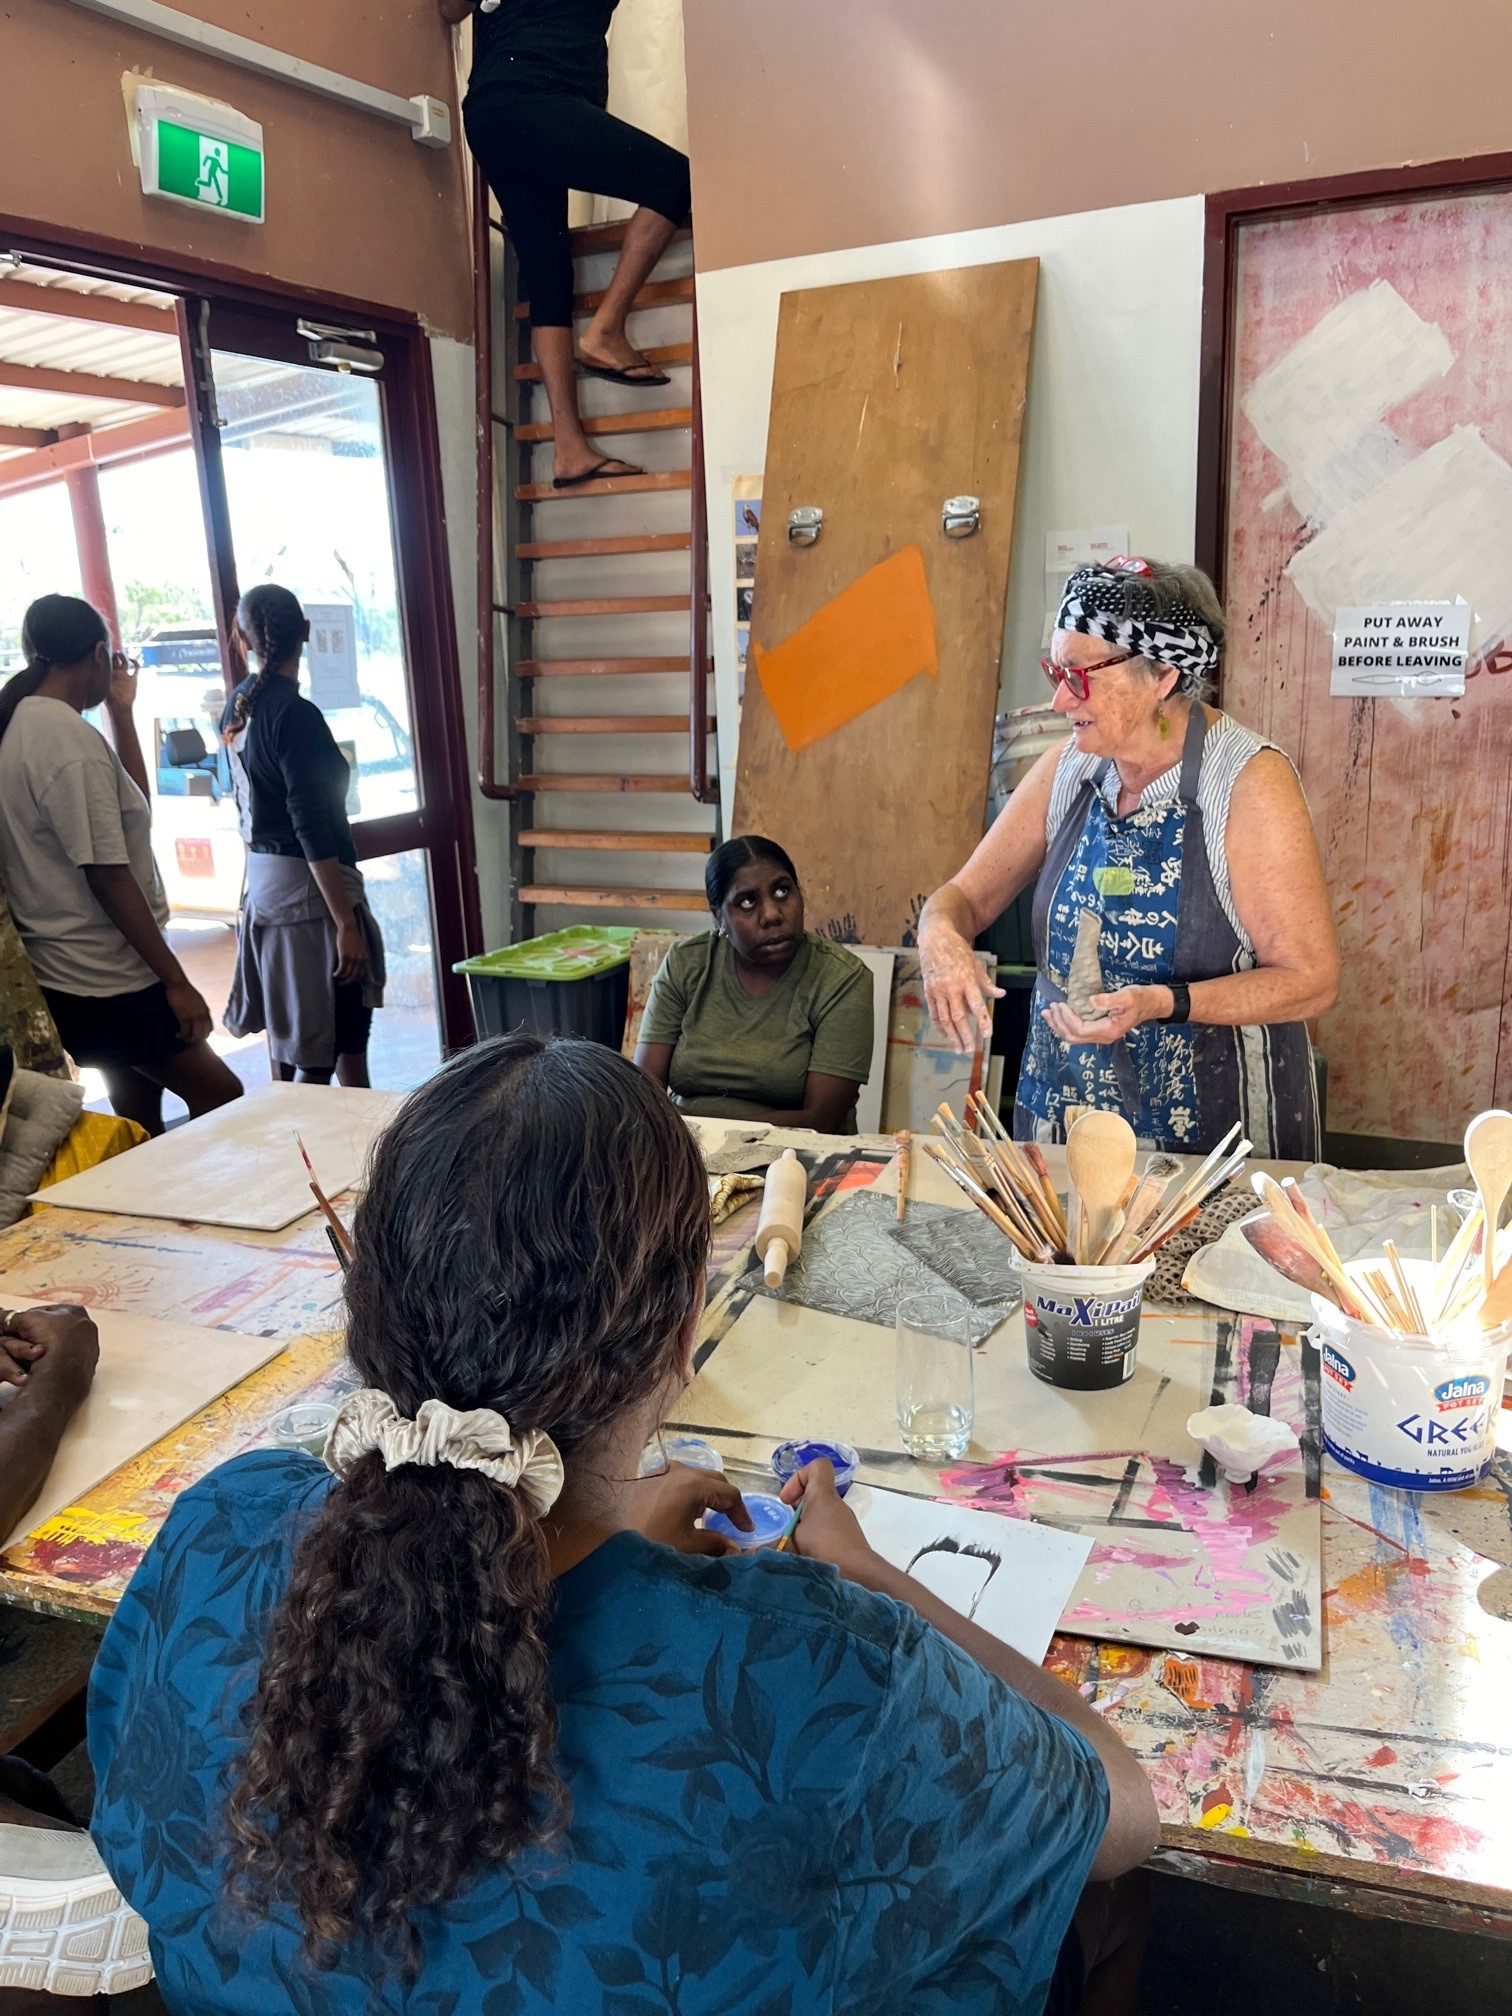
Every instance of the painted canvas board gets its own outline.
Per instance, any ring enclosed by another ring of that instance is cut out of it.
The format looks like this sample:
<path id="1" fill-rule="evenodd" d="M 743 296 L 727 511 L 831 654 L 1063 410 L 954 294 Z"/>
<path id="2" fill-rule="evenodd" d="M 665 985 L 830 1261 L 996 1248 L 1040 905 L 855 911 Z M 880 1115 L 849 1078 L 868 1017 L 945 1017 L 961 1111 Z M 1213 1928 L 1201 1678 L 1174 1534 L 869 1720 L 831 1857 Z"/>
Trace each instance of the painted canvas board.
<path id="1" fill-rule="evenodd" d="M 275 1232 L 309 1213 L 313 1204 L 307 1175 L 294 1136 L 302 1135 L 323 1188 L 333 1197 L 349 1189 L 362 1173 L 373 1140 L 402 1103 L 399 1093 L 331 1086 L 270 1084 L 39 1194 L 45 1204 Z"/>
<path id="2" fill-rule="evenodd" d="M 873 1550 L 959 1613 L 1037 1664 L 1042 1662 L 1093 1544 L 1089 1538 L 1024 1520 L 1002 1521 L 986 1513 L 857 1484 L 847 1497 Z"/>
<path id="3" fill-rule="evenodd" d="M 93 1313 L 100 1332 L 100 1356 L 95 1378 L 85 1402 L 66 1429 L 40 1496 L 3 1543 L 8 1546 L 30 1533 L 277 1354 L 284 1347 L 278 1341 L 155 1321 L 108 1310 Z M 31 1306 L 8 1290 L 10 1306 Z M 16 1389 L 0 1386 L 0 1403 Z"/>

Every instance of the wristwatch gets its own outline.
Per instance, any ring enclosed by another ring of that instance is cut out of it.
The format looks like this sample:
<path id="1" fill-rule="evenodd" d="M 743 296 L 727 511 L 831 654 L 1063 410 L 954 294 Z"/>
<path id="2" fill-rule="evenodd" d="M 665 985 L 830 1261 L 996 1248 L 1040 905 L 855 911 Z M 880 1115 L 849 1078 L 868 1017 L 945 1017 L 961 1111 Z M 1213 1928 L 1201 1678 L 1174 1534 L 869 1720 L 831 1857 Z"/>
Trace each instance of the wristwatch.
<path id="1" fill-rule="evenodd" d="M 1173 997 L 1173 1006 L 1171 1012 L 1159 1020 L 1171 1024 L 1185 1024 L 1189 1022 L 1191 1005 L 1189 985 L 1169 981 L 1168 985 Z"/>

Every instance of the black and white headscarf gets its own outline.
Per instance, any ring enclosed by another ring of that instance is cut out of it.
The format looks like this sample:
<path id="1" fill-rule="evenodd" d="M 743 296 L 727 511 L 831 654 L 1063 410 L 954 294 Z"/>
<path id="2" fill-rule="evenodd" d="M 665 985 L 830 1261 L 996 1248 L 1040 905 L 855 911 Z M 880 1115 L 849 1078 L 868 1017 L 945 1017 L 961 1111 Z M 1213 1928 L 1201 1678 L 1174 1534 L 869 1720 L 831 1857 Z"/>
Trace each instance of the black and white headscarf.
<path id="1" fill-rule="evenodd" d="M 1117 558 L 1106 566 L 1085 566 L 1075 571 L 1066 582 L 1055 627 L 1096 637 L 1181 674 L 1178 691 L 1196 694 L 1218 670 L 1219 646 L 1203 617 L 1181 601 L 1161 610 L 1144 562 Z"/>

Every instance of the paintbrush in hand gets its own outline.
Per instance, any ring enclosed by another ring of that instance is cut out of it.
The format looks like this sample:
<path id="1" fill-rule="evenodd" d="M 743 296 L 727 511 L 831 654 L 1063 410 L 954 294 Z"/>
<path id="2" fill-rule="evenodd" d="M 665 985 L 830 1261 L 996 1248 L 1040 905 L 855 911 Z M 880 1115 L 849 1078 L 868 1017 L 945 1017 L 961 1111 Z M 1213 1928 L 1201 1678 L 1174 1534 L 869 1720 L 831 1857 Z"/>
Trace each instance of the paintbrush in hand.
<path id="1" fill-rule="evenodd" d="M 355 1252 L 350 1235 L 319 1184 L 311 1159 L 300 1134 L 296 1131 L 294 1137 L 307 1170 L 310 1188 L 318 1206 L 328 1225 L 333 1242 L 337 1246 L 344 1265 L 349 1264 Z"/>

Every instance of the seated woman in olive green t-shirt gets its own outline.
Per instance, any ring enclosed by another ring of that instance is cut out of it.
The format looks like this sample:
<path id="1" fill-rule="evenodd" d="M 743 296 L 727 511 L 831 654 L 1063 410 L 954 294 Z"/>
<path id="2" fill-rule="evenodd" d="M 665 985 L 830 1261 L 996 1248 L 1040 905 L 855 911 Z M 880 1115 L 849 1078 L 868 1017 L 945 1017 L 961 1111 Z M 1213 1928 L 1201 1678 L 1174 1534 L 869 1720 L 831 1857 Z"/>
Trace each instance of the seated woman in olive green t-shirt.
<path id="1" fill-rule="evenodd" d="M 741 836 L 727 842 L 709 857 L 704 884 L 717 929 L 674 946 L 653 982 L 636 1051 L 636 1063 L 666 1088 L 684 1112 L 712 1117 L 758 1120 L 834 1133 L 855 1131 L 855 1096 L 870 1074 L 873 1034 L 872 973 L 853 953 L 804 927 L 804 902 L 793 865 L 781 846 L 760 836 Z"/>

